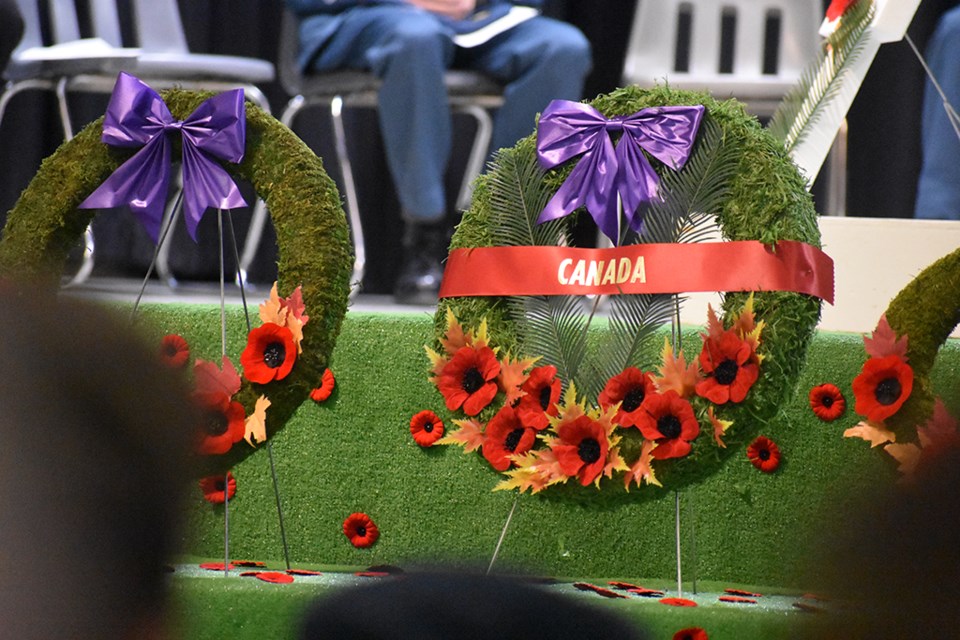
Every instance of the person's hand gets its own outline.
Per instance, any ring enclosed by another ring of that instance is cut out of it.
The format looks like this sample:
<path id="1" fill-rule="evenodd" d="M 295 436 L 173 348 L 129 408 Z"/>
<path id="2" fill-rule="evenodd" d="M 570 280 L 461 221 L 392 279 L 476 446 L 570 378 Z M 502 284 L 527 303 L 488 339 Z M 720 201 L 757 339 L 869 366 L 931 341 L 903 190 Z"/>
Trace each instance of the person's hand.
<path id="1" fill-rule="evenodd" d="M 436 13 L 457 20 L 465 18 L 473 12 L 476 8 L 477 0 L 408 0 L 409 3 L 431 12 Z"/>

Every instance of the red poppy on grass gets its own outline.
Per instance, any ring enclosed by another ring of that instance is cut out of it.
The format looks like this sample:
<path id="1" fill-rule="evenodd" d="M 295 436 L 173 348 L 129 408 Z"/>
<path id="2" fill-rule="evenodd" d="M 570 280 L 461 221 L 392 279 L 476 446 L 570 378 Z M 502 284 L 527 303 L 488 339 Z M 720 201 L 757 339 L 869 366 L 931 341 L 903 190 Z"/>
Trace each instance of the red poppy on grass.
<path id="1" fill-rule="evenodd" d="M 694 607 L 698 606 L 696 602 L 688 599 L 683 598 L 671 597 L 659 599 L 660 603 L 671 606 L 684 607 Z"/>
<path id="2" fill-rule="evenodd" d="M 294 576 L 283 572 L 259 572 L 254 576 L 258 579 L 265 582 L 281 584 L 290 583 L 294 582 Z"/>
<path id="3" fill-rule="evenodd" d="M 557 369 L 551 365 L 532 368 L 526 381 L 521 385 L 521 389 L 525 394 L 520 399 L 516 406 L 517 413 L 524 425 L 531 427 L 539 431 L 545 429 L 549 424 L 548 416 L 556 416 L 558 412 L 557 404 L 561 395 L 561 381 L 556 377 Z"/>
<path id="4" fill-rule="evenodd" d="M 423 447 L 427 447 L 431 446 L 444 435 L 444 424 L 434 412 L 427 410 L 423 410 L 414 415 L 410 421 L 410 431 L 413 438 L 417 444 Z"/>
<path id="5" fill-rule="evenodd" d="M 199 481 L 199 485 L 204 495 L 204 499 L 213 504 L 223 504 L 229 499 L 233 499 L 236 493 L 237 483 L 231 472 L 228 471 L 225 476 L 221 474 L 204 477 Z"/>
<path id="6" fill-rule="evenodd" d="M 696 393 L 716 404 L 723 404 L 729 401 L 738 403 L 744 400 L 749 390 L 759 377 L 759 361 L 750 343 L 740 338 L 734 330 L 726 330 L 718 338 L 712 337 L 705 339 L 699 358 L 701 369 L 706 377 L 695 385 Z"/>
<path id="7" fill-rule="evenodd" d="M 753 466 L 765 473 L 771 473 L 777 469 L 780 463 L 781 455 L 779 448 L 773 441 L 764 436 L 759 436 L 747 447 L 747 455 Z"/>
<path id="8" fill-rule="evenodd" d="M 161 340 L 160 354 L 162 362 L 172 368 L 182 368 L 188 361 L 190 354 L 189 346 L 185 339 L 179 335 L 175 334 L 168 334 Z"/>
<path id="9" fill-rule="evenodd" d="M 281 380 L 289 374 L 295 363 L 297 355 L 297 348 L 291 331 L 286 327 L 268 322 L 249 332 L 247 345 L 241 355 L 241 361 L 244 377 L 254 383 L 265 384 L 275 380 Z"/>
<path id="10" fill-rule="evenodd" d="M 245 410 L 239 402 L 232 401 L 226 393 L 220 392 L 198 393 L 192 394 L 201 409 L 200 440 L 198 448 L 203 455 L 217 455 L 225 453 L 236 443 L 243 439 L 245 432 Z"/>
<path id="11" fill-rule="evenodd" d="M 454 411 L 461 408 L 469 416 L 475 416 L 492 401 L 497 392 L 496 379 L 500 372 L 500 365 L 493 350 L 489 347 L 474 348 L 465 346 L 458 349 L 449 362 L 444 366 L 436 380 L 437 387 L 444 397 L 448 409 Z"/>
<path id="12" fill-rule="evenodd" d="M 598 397 L 599 403 L 604 410 L 621 402 L 620 408 L 614 418 L 614 422 L 624 427 L 637 426 L 642 419 L 649 398 L 657 393 L 656 386 L 651 375 L 635 367 L 628 367 L 624 371 L 608 380 L 605 387 Z"/>
<path id="13" fill-rule="evenodd" d="M 246 567 L 265 568 L 266 564 L 262 561 L 244 560 L 235 560 L 231 563 L 238 567 Z"/>
<path id="14" fill-rule="evenodd" d="M 296 575 L 305 576 L 320 576 L 324 573 L 317 571 L 302 569 L 292 568 L 286 570 L 286 573 L 296 576 Z"/>
<path id="15" fill-rule="evenodd" d="M 310 393 L 310 397 L 314 402 L 321 403 L 328 399 L 332 393 L 335 386 L 335 379 L 332 371 L 328 368 L 326 368 L 322 375 L 320 386 L 313 389 Z"/>
<path id="16" fill-rule="evenodd" d="M 708 640 L 709 637 L 707 633 L 703 628 L 697 627 L 689 627 L 677 631 L 672 637 L 672 640 Z"/>
<path id="17" fill-rule="evenodd" d="M 505 471 L 511 467 L 512 463 L 510 456 L 527 453 L 532 448 L 536 438 L 536 430 L 523 424 L 513 407 L 503 406 L 489 422 L 484 433 L 482 448 L 482 454 L 496 471 Z"/>
<path id="18" fill-rule="evenodd" d="M 700 428 L 695 416 L 691 403 L 672 390 L 662 394 L 653 394 L 647 402 L 647 406 L 639 422 L 638 426 L 644 437 L 657 443 L 650 455 L 655 459 L 665 459 L 683 457 L 690 453 L 691 449 L 690 441 L 694 440 L 699 434 Z"/>
<path id="19" fill-rule="evenodd" d="M 587 486 L 598 478 L 605 466 L 609 448 L 609 442 L 606 431 L 601 423 L 584 415 L 571 421 L 562 423 L 557 427 L 558 439 L 551 447 L 561 468 L 562 473 L 568 476 L 577 476 L 582 486 Z"/>
<path id="20" fill-rule="evenodd" d="M 369 516 L 363 513 L 353 513 L 344 520 L 342 527 L 343 532 L 353 546 L 359 548 L 367 548 L 373 545 L 379 537 L 379 531 L 376 525 Z"/>
<path id="21" fill-rule="evenodd" d="M 757 604 L 758 601 L 755 599 L 746 597 L 730 595 L 723 595 L 719 596 L 718 600 L 722 602 L 736 603 L 739 604 Z"/>
<path id="22" fill-rule="evenodd" d="M 852 386 L 855 397 L 855 411 L 872 422 L 878 423 L 895 414 L 909 397 L 912 391 L 914 374 L 912 369 L 898 354 L 884 357 L 872 357 L 865 362 L 862 371 L 853 381 Z"/>
<path id="23" fill-rule="evenodd" d="M 829 422 L 837 419 L 844 413 L 846 405 L 845 399 L 842 393 L 838 387 L 829 383 L 825 383 L 812 388 L 809 394 L 809 399 L 810 407 L 818 418 L 824 421 Z"/>

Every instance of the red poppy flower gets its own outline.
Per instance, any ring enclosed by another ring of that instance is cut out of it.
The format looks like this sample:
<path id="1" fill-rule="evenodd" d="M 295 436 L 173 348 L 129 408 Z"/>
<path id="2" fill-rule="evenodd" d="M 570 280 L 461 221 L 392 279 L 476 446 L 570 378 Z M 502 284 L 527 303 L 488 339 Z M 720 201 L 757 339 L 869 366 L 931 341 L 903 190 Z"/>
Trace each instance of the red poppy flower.
<path id="1" fill-rule="evenodd" d="M 496 379 L 500 372 L 500 365 L 491 347 L 474 348 L 465 346 L 458 349 L 449 362 L 442 369 L 437 379 L 437 387 L 444 397 L 448 409 L 454 411 L 461 408 L 469 416 L 475 416 L 492 401 L 497 392 Z"/>
<path id="2" fill-rule="evenodd" d="M 747 455 L 750 461 L 756 468 L 765 473 L 771 473 L 777 469 L 779 465 L 781 457 L 780 451 L 777 445 L 771 440 L 763 436 L 759 436 L 747 447 Z"/>
<path id="3" fill-rule="evenodd" d="M 558 412 L 557 404 L 561 394 L 561 381 L 556 377 L 557 369 L 551 365 L 532 368 L 526 381 L 521 385 L 521 390 L 526 393 L 520 399 L 516 406 L 517 413 L 522 423 L 539 431 L 545 429 L 549 424 L 548 416 L 556 416 Z"/>
<path id="4" fill-rule="evenodd" d="M 353 546 L 359 548 L 367 548 L 373 545 L 379 537 L 379 531 L 376 525 L 369 516 L 363 513 L 353 513 L 344 520 L 342 527 L 343 532 L 350 541 Z"/>
<path id="5" fill-rule="evenodd" d="M 242 560 L 235 560 L 231 563 L 238 567 L 246 567 L 265 568 L 266 564 L 262 561 Z"/>
<path id="6" fill-rule="evenodd" d="M 236 443 L 243 439 L 245 432 L 245 410 L 239 402 L 232 401 L 225 392 L 216 392 L 202 393 L 198 392 L 193 394 L 201 410 L 200 439 L 198 450 L 205 455 L 217 455 L 225 453 Z"/>
<path id="7" fill-rule="evenodd" d="M 756 598 L 763 597 L 761 593 L 747 591 L 739 589 L 727 588 L 723 590 L 727 594 L 752 598 Z"/>
<path id="8" fill-rule="evenodd" d="M 672 637 L 672 640 L 708 640 L 709 637 L 707 633 L 703 628 L 697 627 L 689 627 L 677 631 Z"/>
<path id="9" fill-rule="evenodd" d="M 227 499 L 233 499 L 236 493 L 237 483 L 231 472 L 227 471 L 226 476 L 220 474 L 204 477 L 199 482 L 200 487 L 204 495 L 204 499 L 213 504 L 221 504 L 225 503 Z"/>
<path id="10" fill-rule="evenodd" d="M 297 355 L 297 348 L 291 331 L 286 327 L 268 322 L 249 332 L 247 345 L 241 355 L 241 361 L 244 377 L 254 383 L 265 384 L 274 380 L 281 380 L 287 376 L 293 368 Z"/>
<path id="11" fill-rule="evenodd" d="M 718 600 L 724 602 L 743 604 L 757 604 L 758 600 L 751 598 L 738 596 L 728 595 L 722 595 L 724 596 L 719 596 Z"/>
<path id="12" fill-rule="evenodd" d="M 317 403 L 323 402 L 329 398 L 335 386 L 335 379 L 331 370 L 328 368 L 323 371 L 320 387 L 313 389 L 310 393 L 310 398 Z"/>
<path id="13" fill-rule="evenodd" d="M 302 569 L 291 568 L 286 570 L 286 573 L 296 576 L 296 575 L 305 576 L 320 576 L 324 574 L 322 572 L 310 570 Z"/>
<path id="14" fill-rule="evenodd" d="M 283 572 L 259 572 L 254 576 L 258 579 L 267 582 L 280 584 L 291 583 L 295 580 L 293 576 Z"/>
<path id="15" fill-rule="evenodd" d="M 624 427 L 637 426 L 642 419 L 649 398 L 657 393 L 656 387 L 651 375 L 635 367 L 628 367 L 621 373 L 609 379 L 605 387 L 598 397 L 601 407 L 606 409 L 621 402 L 620 408 L 614 418 L 614 422 Z"/>
<path id="16" fill-rule="evenodd" d="M 670 606 L 685 607 L 694 607 L 698 606 L 696 602 L 688 599 L 683 598 L 671 597 L 659 599 L 659 602 Z"/>
<path id="17" fill-rule="evenodd" d="M 431 446 L 444 435 L 444 424 L 434 412 L 427 410 L 423 410 L 414 415 L 410 421 L 410 431 L 413 438 L 417 444 L 423 447 L 427 447 Z"/>
<path id="18" fill-rule="evenodd" d="M 809 399 L 810 407 L 818 418 L 824 421 L 829 422 L 837 419 L 844 413 L 846 405 L 845 399 L 839 388 L 834 385 L 829 383 L 825 383 L 812 388 L 809 394 Z"/>
<path id="19" fill-rule="evenodd" d="M 189 346 L 185 339 L 179 335 L 175 334 L 168 334 L 162 338 L 160 350 L 161 361 L 168 366 L 172 368 L 182 368 L 188 361 L 190 354 Z"/>
<path id="20" fill-rule="evenodd" d="M 609 442 L 604 427 L 598 422 L 584 415 L 572 421 L 560 424 L 557 429 L 559 439 L 551 447 L 556 456 L 562 472 L 568 476 L 577 476 L 582 486 L 587 486 L 598 478 L 604 468 L 609 450 Z"/>
<path id="21" fill-rule="evenodd" d="M 861 372 L 853 381 L 852 386 L 855 399 L 855 411 L 872 422 L 882 422 L 897 412 L 910 395 L 912 391 L 914 377 L 912 368 L 897 354 L 884 357 L 872 357 L 866 361 Z"/>
<path id="22" fill-rule="evenodd" d="M 661 598 L 666 594 L 663 590 L 651 589 L 640 587 L 627 590 L 632 594 L 648 598 L 654 597 Z"/>
<path id="23" fill-rule="evenodd" d="M 705 339 L 699 358 L 700 365 L 706 377 L 696 384 L 695 390 L 697 394 L 716 404 L 723 404 L 729 401 L 736 403 L 742 402 L 759 375 L 759 362 L 750 344 L 742 339 L 732 330 L 727 330 L 717 338 L 712 337 Z"/>
<path id="24" fill-rule="evenodd" d="M 691 450 L 690 442 L 699 435 L 700 428 L 695 416 L 691 403 L 672 390 L 661 394 L 656 393 L 650 396 L 638 426 L 644 437 L 657 443 L 650 455 L 655 459 L 666 459 L 686 456 Z"/>
<path id="25" fill-rule="evenodd" d="M 517 455 L 527 453 L 532 448 L 536 438 L 536 430 L 531 427 L 524 426 L 513 407 L 503 406 L 487 425 L 483 439 L 482 453 L 493 468 L 499 471 L 505 471 L 513 465 L 510 455 Z"/>

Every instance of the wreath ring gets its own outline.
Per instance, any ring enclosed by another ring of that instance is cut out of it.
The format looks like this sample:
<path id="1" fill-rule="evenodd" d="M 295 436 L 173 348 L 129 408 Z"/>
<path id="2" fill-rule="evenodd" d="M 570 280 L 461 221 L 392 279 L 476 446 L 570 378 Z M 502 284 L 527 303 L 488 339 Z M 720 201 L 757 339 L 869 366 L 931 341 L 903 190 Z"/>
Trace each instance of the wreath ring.
<path id="1" fill-rule="evenodd" d="M 245 380 L 235 398 L 251 414 L 258 396 L 266 392 L 270 397 L 269 435 L 281 429 L 317 384 L 328 365 L 347 307 L 352 259 L 347 225 L 335 184 L 325 172 L 321 161 L 296 135 L 265 111 L 248 102 L 246 108 L 246 145 L 244 158 L 241 163 L 224 165 L 230 175 L 249 182 L 259 196 L 266 201 L 276 232 L 278 248 L 278 289 L 289 292 L 301 285 L 304 304 L 310 309 L 310 321 L 303 329 L 302 353 L 289 376 L 262 386 Z M 9 214 L 0 245 L 0 274 L 26 279 L 55 291 L 70 249 L 76 244 L 97 211 L 76 207 L 133 153 L 107 146 L 100 141 L 103 120 L 101 116 L 48 157 Z M 213 93 L 172 90 L 160 93 L 174 118 L 183 120 Z M 241 442 L 224 455 L 202 457 L 198 464 L 200 476 L 224 472 L 255 450 Z"/>
<path id="2" fill-rule="evenodd" d="M 722 236 L 728 240 L 757 240 L 769 246 L 783 239 L 821 246 L 816 213 L 804 180 L 781 146 L 736 100 L 718 101 L 704 93 L 673 90 L 666 86 L 647 90 L 628 86 L 588 102 L 607 118 L 630 114 L 649 107 L 673 105 L 703 105 L 706 110 L 704 121 L 711 120 L 721 129 L 722 144 L 733 151 L 736 166 L 716 217 Z M 726 448 L 714 447 L 709 434 L 702 431 L 688 456 L 671 460 L 656 472 L 664 487 L 678 489 L 708 477 L 763 430 L 770 429 L 779 409 L 795 386 L 820 314 L 820 300 L 807 295 L 785 292 L 756 292 L 753 303 L 757 321 L 764 322 L 760 376 L 743 403 L 718 407 L 723 420 L 732 420 L 736 427 L 726 434 Z M 495 246 L 496 179 L 504 177 L 505 166 L 522 164 L 508 161 L 531 158 L 535 152 L 535 136 L 529 136 L 510 149 L 502 150 L 489 169 L 476 183 L 473 202 L 453 236 L 451 249 Z M 506 297 L 462 297 L 441 299 L 434 321 L 434 346 L 440 348 L 447 326 L 448 311 L 465 327 L 477 327 L 485 320 L 490 343 L 511 354 L 537 355 L 524 353 L 515 321 L 511 319 Z M 540 174 L 539 181 L 552 194 L 565 181 L 575 161 Z M 724 295 L 722 307 L 726 327 L 747 301 L 748 293 L 732 292 Z M 666 171 L 657 163 L 656 170 L 663 177 Z M 569 225 L 571 216 L 555 222 Z"/>

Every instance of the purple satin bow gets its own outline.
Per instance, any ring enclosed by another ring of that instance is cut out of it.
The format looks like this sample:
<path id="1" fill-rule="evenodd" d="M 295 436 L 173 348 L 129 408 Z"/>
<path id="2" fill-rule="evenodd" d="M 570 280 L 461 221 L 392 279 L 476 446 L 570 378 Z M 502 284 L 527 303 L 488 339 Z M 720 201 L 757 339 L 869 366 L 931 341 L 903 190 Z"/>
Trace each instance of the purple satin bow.
<path id="1" fill-rule="evenodd" d="M 196 229 L 207 208 L 230 209 L 247 205 L 237 186 L 218 160 L 236 163 L 243 159 L 245 144 L 245 124 L 244 95 L 242 89 L 227 91 L 205 101 L 183 121 L 175 120 L 159 94 L 137 77 L 121 72 L 115 85 L 104 120 L 102 142 L 119 147 L 142 147 L 81 203 L 80 208 L 109 208 L 128 204 L 156 244 L 170 182 L 171 134 L 179 134 L 182 139 L 183 192 L 185 220 L 190 237 L 196 241 Z"/>
<path id="2" fill-rule="evenodd" d="M 537 220 L 541 223 L 560 218 L 585 205 L 602 232 L 617 245 L 618 239 L 619 218 L 616 194 L 620 194 L 628 223 L 637 233 L 642 232 L 643 220 L 637 213 L 640 204 L 658 197 L 659 177 L 645 156 L 644 151 L 676 170 L 681 168 L 689 158 L 704 111 L 704 106 L 670 106 L 646 108 L 632 115 L 607 118 L 593 107 L 581 103 L 555 99 L 541 115 L 537 135 L 537 154 L 542 167 L 550 169 L 578 155 L 583 155 L 566 180 L 547 204 Z M 614 148 L 609 132 L 622 132 L 622 137 Z"/>

